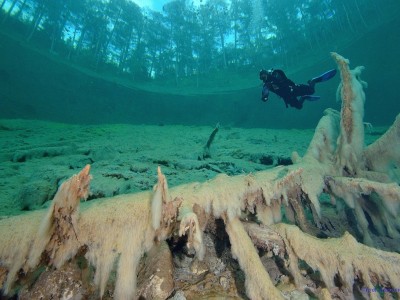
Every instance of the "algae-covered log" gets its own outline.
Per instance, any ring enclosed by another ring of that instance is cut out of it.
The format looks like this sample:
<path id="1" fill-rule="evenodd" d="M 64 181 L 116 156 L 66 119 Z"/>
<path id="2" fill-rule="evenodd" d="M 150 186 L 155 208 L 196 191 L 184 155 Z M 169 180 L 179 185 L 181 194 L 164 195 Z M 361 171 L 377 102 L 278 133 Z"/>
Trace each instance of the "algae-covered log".
<path id="1" fill-rule="evenodd" d="M 95 269 L 94 281 L 98 288 L 98 292 L 100 296 L 104 293 L 105 287 L 115 263 L 118 261 L 115 294 L 119 299 L 131 299 L 135 294 L 137 266 L 142 255 L 153 245 L 154 231 L 151 226 L 150 203 L 150 193 L 143 193 L 135 195 L 126 195 L 104 200 L 82 207 L 78 216 L 78 207 L 79 199 L 86 197 L 90 177 L 88 165 L 79 173 L 61 185 L 47 213 L 43 211 L 39 211 L 3 220 L 0 223 L 0 266 L 8 270 L 7 278 L 2 288 L 6 294 L 11 294 L 14 282 L 24 278 L 21 274 L 29 275 L 44 264 L 59 268 L 78 253 L 78 250 L 83 249 L 87 260 Z"/>
<path id="2" fill-rule="evenodd" d="M 397 290 L 395 287 L 400 286 L 400 254 L 387 252 L 372 248 L 359 243 L 347 231 L 342 238 L 332 238 L 321 240 L 300 231 L 298 227 L 280 224 L 273 227 L 283 238 L 288 251 L 290 254 L 290 264 L 297 267 L 299 260 L 303 260 L 316 272 L 318 271 L 322 279 L 328 290 L 333 291 L 339 286 L 342 292 L 350 298 L 353 293 L 354 285 L 357 281 L 362 284 L 361 291 L 365 293 L 364 297 L 370 297 L 370 299 L 379 299 L 379 293 L 373 291 L 376 286 L 382 288 Z M 303 277 L 296 267 L 293 275 L 297 278 Z M 394 294 L 400 295 L 399 291 Z"/>

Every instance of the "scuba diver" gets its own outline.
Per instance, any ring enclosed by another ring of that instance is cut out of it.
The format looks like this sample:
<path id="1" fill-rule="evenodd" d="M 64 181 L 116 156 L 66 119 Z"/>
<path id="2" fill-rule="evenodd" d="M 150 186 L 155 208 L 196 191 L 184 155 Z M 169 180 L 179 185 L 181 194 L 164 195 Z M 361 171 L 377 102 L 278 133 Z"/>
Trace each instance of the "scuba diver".
<path id="1" fill-rule="evenodd" d="M 266 70 L 262 69 L 259 74 L 259 77 L 264 83 L 262 91 L 262 96 L 261 100 L 265 102 L 268 101 L 269 91 L 270 91 L 276 94 L 284 100 L 286 107 L 289 105 L 298 109 L 301 109 L 305 100 L 315 101 L 321 98 L 318 96 L 312 96 L 315 92 L 314 88 L 316 83 L 327 81 L 335 76 L 337 70 L 335 69 L 330 70 L 317 77 L 313 78 L 307 82 L 309 84 L 295 84 L 292 80 L 288 79 L 284 72 L 281 70 L 273 70 L 275 69 Z"/>

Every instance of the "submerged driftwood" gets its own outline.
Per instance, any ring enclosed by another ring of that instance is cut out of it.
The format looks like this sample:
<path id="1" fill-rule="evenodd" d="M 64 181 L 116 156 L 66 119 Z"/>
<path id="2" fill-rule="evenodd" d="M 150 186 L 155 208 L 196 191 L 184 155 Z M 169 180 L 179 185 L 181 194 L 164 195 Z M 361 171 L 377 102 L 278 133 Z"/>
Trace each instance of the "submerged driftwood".
<path id="1" fill-rule="evenodd" d="M 205 231 L 218 231 L 218 220 L 222 223 L 229 239 L 231 254 L 238 262 L 245 278 L 245 294 L 251 299 L 299 299 L 299 296 L 288 296 L 288 289 L 307 297 L 304 291 L 321 299 L 353 299 L 358 292 L 366 299 L 379 299 L 382 293 L 375 292 L 377 287 L 384 290 L 385 297 L 400 295 L 400 254 L 375 249 L 370 232 L 371 228 L 383 236 L 399 238 L 400 226 L 399 218 L 400 188 L 393 176 L 393 166 L 400 167 L 400 115 L 385 135 L 368 147 L 364 148 L 363 113 L 365 98 L 363 90 L 365 83 L 360 80 L 361 67 L 350 70 L 346 59 L 333 52 L 342 80 L 338 90 L 342 103 L 341 113 L 328 108 L 316 128 L 314 136 L 304 157 L 294 153 L 292 159 L 294 164 L 252 174 L 229 177 L 223 174 L 208 182 L 187 184 L 168 190 L 166 178 L 158 168 L 158 182 L 153 192 L 123 195 L 82 205 L 79 212 L 79 200 L 87 197 L 90 179 L 89 166 L 63 184 L 57 193 L 48 212 L 38 211 L 0 221 L 0 285 L 5 296 L 19 293 L 21 298 L 46 297 L 43 287 L 39 287 L 45 274 L 51 270 L 71 275 L 78 261 L 80 278 L 75 285 L 62 283 L 54 287 L 59 298 L 95 298 L 135 299 L 140 297 L 150 299 L 165 299 L 174 295 L 182 297 L 182 291 L 174 290 L 174 284 L 155 270 L 144 288 L 137 289 L 137 278 L 142 257 L 157 246 L 164 250 L 163 241 L 168 240 L 170 245 L 185 242 L 187 251 L 194 251 L 196 257 L 189 266 L 192 273 L 204 277 L 201 261 L 210 259 L 211 252 Z M 333 203 L 340 199 L 352 210 L 365 245 L 359 243 L 347 232 L 340 238 L 319 239 L 327 217 L 322 215 L 319 201 L 322 194 L 330 196 Z M 280 285 L 276 285 L 260 259 L 259 251 L 264 251 L 281 262 L 280 267 L 286 275 Z M 286 218 L 295 225 L 282 224 L 282 208 Z M 219 285 L 228 287 L 227 280 L 220 277 Z M 307 218 L 307 211 L 311 212 L 312 218 Z M 169 281 L 168 289 L 162 285 Z M 149 292 L 149 286 L 153 286 L 153 292 Z"/>

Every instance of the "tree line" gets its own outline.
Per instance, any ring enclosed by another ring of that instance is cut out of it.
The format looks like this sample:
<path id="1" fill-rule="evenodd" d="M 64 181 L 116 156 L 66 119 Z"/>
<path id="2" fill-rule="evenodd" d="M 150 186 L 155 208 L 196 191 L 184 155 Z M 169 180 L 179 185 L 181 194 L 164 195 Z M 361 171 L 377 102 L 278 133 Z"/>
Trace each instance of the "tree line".
<path id="1" fill-rule="evenodd" d="M 331 45 L 341 40 L 353 38 L 384 20 L 387 13 L 397 0 L 278 0 L 205 0 L 199 6 L 188 0 L 173 0 L 166 4 L 160 12 L 141 8 L 131 0 L 0 0 L 1 21 L 0 28 L 18 34 L 28 42 L 74 63 L 98 72 L 108 72 L 136 80 L 168 80 L 227 69 L 240 69 L 265 65 L 267 61 L 286 68 L 294 65 L 310 54 L 333 49 Z"/>

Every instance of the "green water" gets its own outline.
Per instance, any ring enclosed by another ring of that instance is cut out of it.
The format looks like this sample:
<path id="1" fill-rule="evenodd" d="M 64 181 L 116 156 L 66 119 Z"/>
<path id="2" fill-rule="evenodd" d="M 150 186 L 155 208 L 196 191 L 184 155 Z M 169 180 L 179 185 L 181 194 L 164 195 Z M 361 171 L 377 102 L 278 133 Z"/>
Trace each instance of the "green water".
<path id="1" fill-rule="evenodd" d="M 274 58 L 265 54 L 267 50 L 242 50 L 241 55 L 245 57 L 246 53 L 252 60 L 251 65 L 235 62 L 196 75 L 190 74 L 177 77 L 173 74 L 158 78 L 139 79 L 99 64 L 95 66 L 68 58 L 68 42 L 60 41 L 53 45 L 46 29 L 39 29 L 29 40 L 27 37 L 31 24 L 27 19 L 14 20 L 12 15 L 5 19 L 6 11 L 3 7 L 3 22 L 0 27 L 0 118 L 16 118 L 49 120 L 59 122 L 86 124 L 110 123 L 214 125 L 218 122 L 226 126 L 276 128 L 314 128 L 326 108 L 341 109 L 336 100 L 336 90 L 339 83 L 339 76 L 316 87 L 316 95 L 322 96 L 320 101 L 305 104 L 303 110 L 286 109 L 282 100 L 273 95 L 267 104 L 260 101 L 261 84 L 257 72 L 261 68 L 279 67 L 284 68 L 289 77 L 297 83 L 305 83 L 311 78 L 335 66 L 328 51 L 334 51 L 349 59 L 351 68 L 363 64 L 366 68 L 361 77 L 370 84 L 366 92 L 365 120 L 376 126 L 386 126 L 391 124 L 400 109 L 398 97 L 400 37 L 398 33 L 400 4 L 395 1 L 382 1 L 380 10 L 372 11 L 375 6 L 369 5 L 369 1 L 358 1 L 361 15 L 354 13 L 346 20 L 339 10 L 333 19 L 327 19 L 326 25 L 332 35 L 320 39 L 304 40 L 303 44 L 289 35 L 286 28 L 281 29 L 287 38 L 284 43 L 298 43 L 284 49 L 286 53 L 277 53 Z M 304 22 L 306 35 L 313 30 L 313 19 Z M 280 17 L 265 13 L 265 17 L 278 21 Z M 227 45 L 232 44 L 231 33 L 226 35 Z M 324 12 L 317 10 L 315 18 Z M 315 25 L 321 26 L 321 22 L 314 20 Z M 261 48 L 268 41 L 259 42 Z M 44 22 L 42 26 L 54 28 Z M 289 17 L 296 20 L 296 15 Z M 343 26 L 349 30 L 342 31 Z"/>

